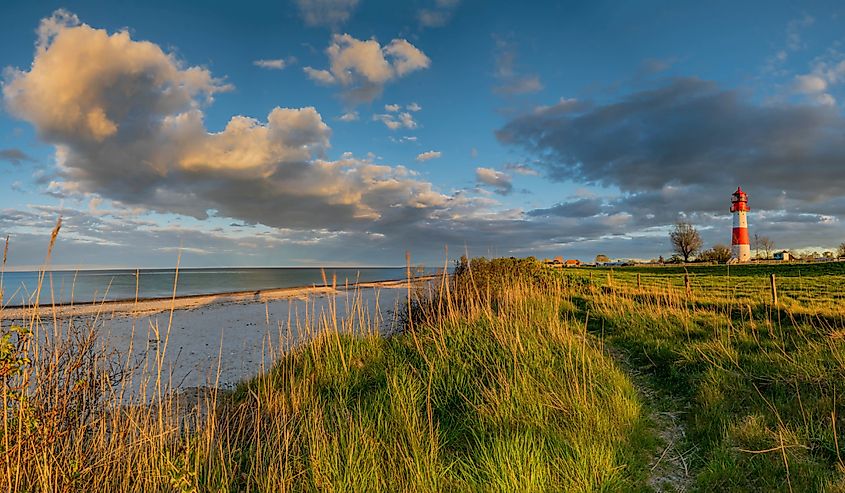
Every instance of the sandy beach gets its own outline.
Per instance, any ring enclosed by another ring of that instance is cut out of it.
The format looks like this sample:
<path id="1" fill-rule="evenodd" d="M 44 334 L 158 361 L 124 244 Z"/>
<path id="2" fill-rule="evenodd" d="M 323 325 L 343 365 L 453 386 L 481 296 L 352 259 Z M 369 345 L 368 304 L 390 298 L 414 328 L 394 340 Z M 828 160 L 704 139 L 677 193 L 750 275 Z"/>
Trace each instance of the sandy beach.
<path id="1" fill-rule="evenodd" d="M 275 358 L 311 334 L 305 332 L 321 321 L 331 325 L 333 318 L 340 327 L 352 317 L 362 324 L 385 335 L 397 329 L 396 310 L 406 293 L 407 281 L 384 281 L 365 283 L 335 288 L 320 286 L 129 301 L 121 301 L 39 307 L 36 313 L 32 308 L 13 308 L 0 311 L 3 326 L 16 323 L 27 326 L 35 315 L 41 338 L 50 338 L 55 326 L 66 326 L 67 322 L 95 328 L 103 347 L 130 358 L 138 370 L 137 375 L 154 373 L 160 363 L 162 374 L 172 388 L 215 386 L 229 388 L 271 366 Z M 137 390 L 143 385 L 137 380 L 131 387 Z"/>

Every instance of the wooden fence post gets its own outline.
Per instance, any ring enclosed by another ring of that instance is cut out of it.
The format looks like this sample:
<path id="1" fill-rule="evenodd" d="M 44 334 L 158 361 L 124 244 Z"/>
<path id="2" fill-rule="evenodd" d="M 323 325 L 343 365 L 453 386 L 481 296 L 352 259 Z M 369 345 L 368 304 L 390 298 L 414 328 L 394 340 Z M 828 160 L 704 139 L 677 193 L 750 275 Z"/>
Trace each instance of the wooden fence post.
<path id="1" fill-rule="evenodd" d="M 687 272 L 685 272 L 684 281 L 685 285 L 686 295 L 689 298 L 691 295 L 691 288 L 689 276 Z"/>
<path id="2" fill-rule="evenodd" d="M 640 273 L 637 273 L 637 286 L 638 290 L 642 288 L 641 287 Z"/>
<path id="3" fill-rule="evenodd" d="M 772 273 L 770 278 L 771 280 L 771 289 L 772 301 L 774 305 L 778 305 L 778 297 L 777 292 L 776 277 L 774 273 Z"/>

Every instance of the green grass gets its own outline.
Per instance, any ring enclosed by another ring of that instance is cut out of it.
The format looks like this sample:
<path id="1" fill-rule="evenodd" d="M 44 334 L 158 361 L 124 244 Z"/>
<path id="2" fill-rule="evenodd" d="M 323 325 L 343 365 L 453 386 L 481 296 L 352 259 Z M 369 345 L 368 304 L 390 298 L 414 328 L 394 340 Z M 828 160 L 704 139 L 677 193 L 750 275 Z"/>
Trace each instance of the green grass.
<path id="1" fill-rule="evenodd" d="M 616 269 L 608 289 L 606 275 L 600 288 L 585 290 L 575 299 L 579 311 L 592 315 L 591 333 L 624 353 L 633 366 L 645 374 L 659 395 L 682 412 L 687 441 L 680 447 L 695 451 L 691 456 L 696 490 L 706 491 L 845 491 L 844 404 L 841 395 L 845 382 L 845 335 L 842 305 L 830 303 L 831 286 L 842 284 L 842 265 L 811 266 L 755 266 L 731 267 L 731 276 L 742 290 L 768 283 L 768 273 L 775 271 L 779 282 L 796 283 L 795 275 L 801 269 L 804 297 L 793 297 L 785 303 L 795 310 L 772 306 L 763 294 L 749 294 L 732 300 L 718 290 L 725 277 L 725 267 L 690 268 L 690 275 L 709 289 L 694 289 L 689 299 L 683 287 L 683 269 L 671 268 Z M 659 285 L 665 280 L 678 287 L 661 291 L 645 285 L 644 279 Z M 636 289 L 636 273 L 640 273 L 642 289 Z M 566 272 L 568 276 L 582 277 L 584 272 Z"/>
<path id="2" fill-rule="evenodd" d="M 584 332 L 583 323 L 569 316 L 561 317 L 560 297 L 517 284 L 506 293 L 493 296 L 496 305 L 480 304 L 473 309 L 441 316 L 422 315 L 413 330 L 388 339 L 375 336 L 325 335 L 284 358 L 271 373 L 240 386 L 235 398 L 251 407 L 235 441 L 243 453 L 239 461 L 249 465 L 247 476 L 229 487 L 249 489 L 264 479 L 300 490 L 320 489 L 360 491 L 611 491 L 644 489 L 646 459 L 655 444 L 638 395 L 627 375 Z M 274 409 L 268 423 L 284 422 L 287 426 L 253 434 L 255 408 Z M 253 457 L 270 457 L 280 449 L 286 450 L 285 461 L 295 464 L 284 473 L 274 469 L 274 461 L 254 461 Z"/>
<path id="3" fill-rule="evenodd" d="M 770 275 L 775 273 L 779 300 L 785 306 L 795 308 L 830 309 L 839 312 L 845 299 L 845 262 L 805 263 L 729 265 L 651 266 L 580 268 L 566 270 L 567 276 L 590 281 L 595 285 L 606 286 L 609 282 L 618 286 L 636 287 L 638 273 L 641 287 L 659 290 L 684 287 L 684 275 L 688 274 L 692 291 L 698 298 L 727 299 L 750 303 L 771 300 Z"/>
<path id="4" fill-rule="evenodd" d="M 500 260 L 459 277 L 435 293 L 415 295 L 404 332 L 385 339 L 362 310 L 352 309 L 353 316 L 337 326 L 322 316 L 297 329 L 313 337 L 279 359 L 270 371 L 242 384 L 232 395 L 209 394 L 196 411 L 186 413 L 165 389 L 163 400 L 147 405 L 128 406 L 111 394 L 108 366 L 88 357 L 92 348 L 63 345 L 58 365 L 51 356 L 35 358 L 11 379 L 4 377 L 4 399 L 16 383 L 28 381 L 29 394 L 4 400 L 0 483 L 15 491 L 472 491 L 646 491 L 649 463 L 658 445 L 649 412 L 630 378 L 574 312 L 558 277 L 537 266 Z M 3 362 L 21 362 L 37 338 L 6 344 Z M 80 385 L 48 386 L 45 382 L 106 382 L 99 393 L 80 392 Z M 83 368 L 82 378 L 67 376 Z M 36 323 L 34 334 L 44 329 Z"/>
<path id="5" fill-rule="evenodd" d="M 291 328 L 310 337 L 277 359 L 272 368 L 225 395 L 214 391 L 187 407 L 165 388 L 155 403 L 127 405 L 114 378 L 123 358 L 98 352 L 95 333 L 63 320 L 60 332 L 73 337 L 45 344 L 39 337 L 50 325 L 34 317 L 32 325 L 0 336 L 0 374 L 4 414 L 0 430 L 0 483 L 11 491 L 642 491 L 690 488 L 696 491 L 845 491 L 845 407 L 841 396 L 845 379 L 845 311 L 839 302 L 844 275 L 841 265 L 737 266 L 680 268 L 549 269 L 527 259 L 472 259 L 434 289 L 415 292 L 401 333 L 382 338 L 373 319 L 359 306 L 340 325 L 330 321 L 335 310 Z M 770 273 L 776 273 L 782 301 L 773 307 L 768 290 Z M 685 274 L 692 281 L 689 294 L 684 287 Z M 677 426 L 670 426 L 666 416 L 677 416 Z"/>

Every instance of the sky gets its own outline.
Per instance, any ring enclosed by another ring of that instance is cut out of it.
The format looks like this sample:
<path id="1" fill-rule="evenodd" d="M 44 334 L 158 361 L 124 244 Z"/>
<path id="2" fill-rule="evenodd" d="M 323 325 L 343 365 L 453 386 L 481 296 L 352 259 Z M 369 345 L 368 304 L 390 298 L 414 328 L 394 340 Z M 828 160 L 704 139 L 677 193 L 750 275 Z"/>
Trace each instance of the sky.
<path id="1" fill-rule="evenodd" d="M 590 260 L 596 257 L 649 259 L 672 254 L 667 232 L 678 221 L 689 221 L 700 230 L 706 247 L 731 241 L 730 195 L 739 185 L 749 194 L 749 229 L 785 249 L 833 250 L 845 240 L 845 28 L 841 1 L 689 2 L 668 1 L 522 2 L 487 0 L 343 0 L 68 2 L 10 0 L 0 4 L 0 234 L 10 237 L 7 269 L 30 269 L 44 262 L 51 231 L 61 216 L 62 226 L 50 263 L 55 268 L 146 268 L 182 266 L 403 266 L 407 250 L 415 264 L 439 265 L 460 255 L 562 257 Z"/>

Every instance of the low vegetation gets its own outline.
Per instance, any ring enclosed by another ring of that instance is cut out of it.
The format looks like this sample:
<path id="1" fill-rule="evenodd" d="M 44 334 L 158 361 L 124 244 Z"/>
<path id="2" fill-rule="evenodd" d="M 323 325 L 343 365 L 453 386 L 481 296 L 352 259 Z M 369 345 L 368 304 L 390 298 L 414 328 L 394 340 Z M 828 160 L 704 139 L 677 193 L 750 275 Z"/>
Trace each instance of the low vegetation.
<path id="1" fill-rule="evenodd" d="M 278 357 L 274 367 L 226 394 L 211 390 L 189 402 L 166 387 L 154 361 L 144 370 L 98 348 L 94 327 L 43 317 L 4 331 L 0 344 L 0 375 L 4 410 L 0 441 L 0 485 L 11 491 L 289 491 L 682 491 L 845 491 L 845 426 L 841 382 L 845 382 L 845 318 L 840 295 L 845 273 L 839 264 L 808 266 L 732 266 L 552 269 L 528 259 L 461 259 L 453 276 L 409 289 L 403 332 L 385 338 L 372 317 L 354 308 L 349 318 L 337 320 L 334 305 L 323 316 L 301 322 L 307 339 Z M 129 398 L 126 393 L 131 378 L 146 378 L 149 395 Z M 770 297 L 771 273 L 775 273 L 781 298 L 775 306 Z"/>

